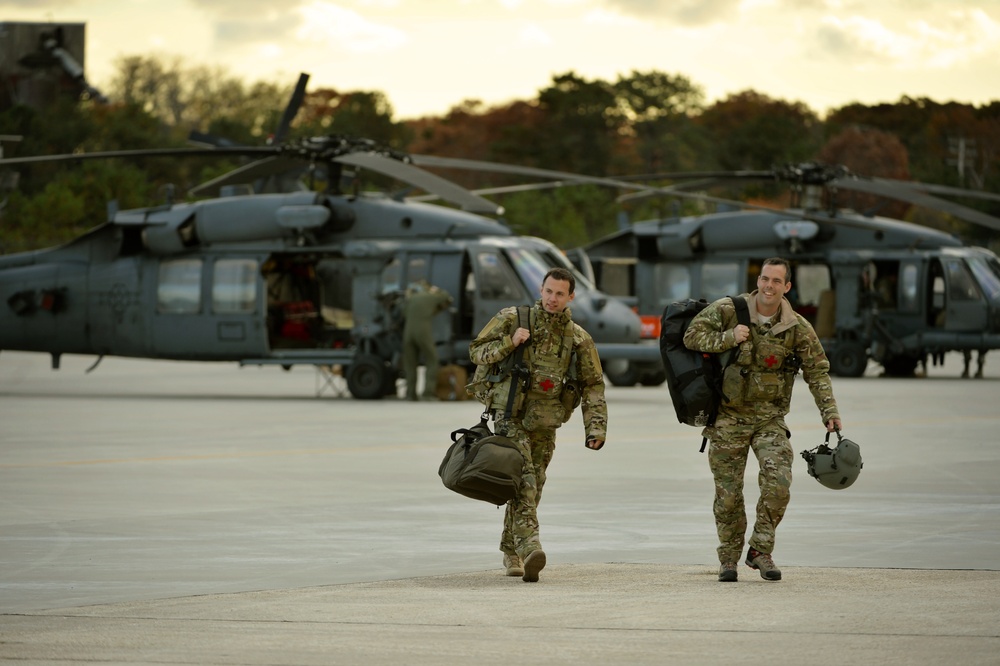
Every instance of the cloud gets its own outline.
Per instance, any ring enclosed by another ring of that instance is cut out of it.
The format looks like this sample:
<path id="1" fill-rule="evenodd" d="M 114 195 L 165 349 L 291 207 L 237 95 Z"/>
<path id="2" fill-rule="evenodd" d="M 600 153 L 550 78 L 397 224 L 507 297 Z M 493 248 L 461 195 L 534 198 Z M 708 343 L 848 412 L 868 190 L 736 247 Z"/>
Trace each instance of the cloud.
<path id="1" fill-rule="evenodd" d="M 271 0 L 188 0 L 191 4 L 207 14 L 225 17 L 238 16 L 246 18 L 242 20 L 248 20 L 246 17 L 255 17 L 259 20 L 266 16 L 287 12 L 302 3 L 296 0 L 287 2 L 280 6 L 280 12 L 276 12 L 276 4 Z"/>
<path id="2" fill-rule="evenodd" d="M 697 26 L 728 21 L 737 16 L 742 0 L 606 0 L 607 5 L 618 10 L 627 15 L 633 15 L 645 18 L 658 18 L 670 20 L 686 26 Z"/>
<path id="3" fill-rule="evenodd" d="M 397 49 L 408 41 L 403 31 L 367 19 L 359 12 L 322 0 L 302 2 L 294 0 L 277 10 L 273 0 L 195 0 L 205 11 L 224 18 L 215 22 L 214 29 L 215 36 L 221 47 L 245 47 L 256 46 L 258 51 L 281 52 L 283 47 L 301 46 L 312 43 L 357 53 L 365 53 Z M 393 6 L 397 0 L 365 0 L 359 4 L 385 9 Z"/>
<path id="4" fill-rule="evenodd" d="M 536 24 L 530 24 L 523 27 L 519 32 L 518 38 L 521 43 L 533 46 L 550 46 L 553 42 L 552 38 L 546 31 Z"/>
<path id="5" fill-rule="evenodd" d="M 215 38 L 223 48 L 244 46 L 249 44 L 261 42 L 279 42 L 293 39 L 294 32 L 300 24 L 300 20 L 291 15 L 284 14 L 277 18 L 266 20 L 255 19 L 247 20 L 227 20 L 215 22 L 214 32 Z"/>
<path id="6" fill-rule="evenodd" d="M 995 50 L 1000 36 L 1000 25 L 981 10 L 955 11 L 939 16 L 933 23 L 923 19 L 915 19 L 893 27 L 881 20 L 858 16 L 841 17 L 825 16 L 816 32 L 816 44 L 821 52 L 857 66 L 888 66 L 907 69 L 920 68 L 947 68 L 957 66 Z"/>
<path id="7" fill-rule="evenodd" d="M 42 10 L 52 8 L 63 10 L 68 5 L 76 5 L 79 3 L 71 2 L 66 2 L 66 0 L 4 0 L 0 2 L 0 9 L 10 7 L 17 9 L 25 8 L 23 9 Z M 38 21 L 48 21 L 48 16 L 39 17 Z"/>
<path id="8" fill-rule="evenodd" d="M 315 1 L 301 7 L 300 11 L 303 21 L 296 34 L 299 39 L 338 47 L 351 52 L 365 53 L 399 49 L 409 41 L 407 35 L 400 29 L 370 21 L 357 12 L 327 2 Z"/>

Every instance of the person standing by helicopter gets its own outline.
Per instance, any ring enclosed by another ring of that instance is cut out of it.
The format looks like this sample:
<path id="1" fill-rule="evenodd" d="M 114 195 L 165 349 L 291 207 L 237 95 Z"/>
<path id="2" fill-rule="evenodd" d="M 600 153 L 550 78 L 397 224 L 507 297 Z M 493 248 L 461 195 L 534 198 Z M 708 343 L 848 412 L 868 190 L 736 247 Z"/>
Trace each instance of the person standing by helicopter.
<path id="1" fill-rule="evenodd" d="M 987 349 L 979 349 L 977 352 L 977 370 L 975 374 L 975 378 L 983 378 L 983 371 Z M 972 355 L 972 351 L 966 348 L 963 352 L 964 369 L 962 374 L 962 378 L 970 378 L 970 367 Z"/>
<path id="2" fill-rule="evenodd" d="M 748 301 L 751 326 L 740 325 L 731 298 L 718 299 L 695 316 L 684 336 L 684 345 L 695 351 L 719 353 L 738 347 L 740 351 L 724 372 L 723 391 L 728 398 L 720 407 L 715 423 L 702 432 L 710 441 L 708 457 L 715 484 L 714 514 L 720 544 L 717 550 L 720 563 L 719 582 L 738 581 L 737 565 L 746 537 L 747 520 L 743 494 L 744 473 L 749 452 L 752 448 L 759 465 L 760 497 L 745 563 L 767 580 L 781 580 L 781 571 L 772 560 L 776 529 L 787 508 L 792 477 L 793 452 L 784 418 L 789 410 L 794 379 L 800 368 L 828 432 L 841 430 L 841 422 L 829 375 L 830 364 L 811 324 L 794 310 L 785 296 L 791 288 L 789 263 L 780 257 L 764 260 L 755 292 L 738 296 Z"/>
<path id="3" fill-rule="evenodd" d="M 607 408 L 602 366 L 592 337 L 573 320 L 569 305 L 574 298 L 575 276 L 565 268 L 553 268 L 545 274 L 541 287 L 541 297 L 529 311 L 529 328 L 520 327 L 517 307 L 504 308 L 488 323 L 470 345 L 470 360 L 478 366 L 493 366 L 513 354 L 520 345 L 531 345 L 525 350 L 524 359 L 530 381 L 525 388 L 515 372 L 488 388 L 483 401 L 496 422 L 496 431 L 513 440 L 524 458 L 521 488 L 517 497 L 506 505 L 504 524 L 500 545 L 507 576 L 521 576 L 525 582 L 536 582 L 547 559 L 540 542 L 537 508 L 555 446 L 555 430 L 568 420 L 578 401 L 582 408 L 586 436 L 585 447 L 597 451 L 604 445 L 607 429 Z M 504 419 L 511 390 L 516 391 L 509 419 Z"/>
<path id="4" fill-rule="evenodd" d="M 406 293 L 402 311 L 404 320 L 402 360 L 406 385 L 406 399 L 417 402 L 418 366 L 422 356 L 425 366 L 425 381 L 420 400 L 438 400 L 435 392 L 436 380 L 439 364 L 432 324 L 434 317 L 452 304 L 453 300 L 448 292 L 430 284 L 424 279 L 410 286 Z"/>

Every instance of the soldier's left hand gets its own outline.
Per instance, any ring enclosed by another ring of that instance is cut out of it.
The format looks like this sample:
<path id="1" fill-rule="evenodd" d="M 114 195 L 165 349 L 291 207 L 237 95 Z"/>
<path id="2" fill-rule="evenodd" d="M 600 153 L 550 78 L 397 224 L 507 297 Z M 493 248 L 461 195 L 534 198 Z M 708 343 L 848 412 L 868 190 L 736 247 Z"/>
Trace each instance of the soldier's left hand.
<path id="1" fill-rule="evenodd" d="M 604 440 L 600 440 L 593 438 L 587 438 L 585 445 L 588 448 L 596 451 L 602 448 L 604 444 Z"/>
<path id="2" fill-rule="evenodd" d="M 838 432 L 842 430 L 842 425 L 840 419 L 830 419 L 827 424 L 827 432 Z"/>

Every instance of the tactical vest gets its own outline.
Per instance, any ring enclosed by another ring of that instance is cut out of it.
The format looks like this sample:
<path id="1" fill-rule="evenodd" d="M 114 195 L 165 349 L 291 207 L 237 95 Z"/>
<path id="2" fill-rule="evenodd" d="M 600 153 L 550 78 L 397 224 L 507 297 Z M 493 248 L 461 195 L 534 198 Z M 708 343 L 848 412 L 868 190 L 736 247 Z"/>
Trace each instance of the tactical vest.
<path id="1" fill-rule="evenodd" d="M 787 403 L 790 399 L 795 375 L 799 369 L 801 361 L 794 351 L 796 334 L 794 327 L 783 332 L 778 336 L 770 335 L 770 327 L 750 326 L 750 338 L 752 353 L 740 353 L 734 362 L 724 371 L 723 390 L 728 399 L 726 406 L 731 408 L 750 403 L 783 401 Z"/>
<path id="2" fill-rule="evenodd" d="M 528 371 L 528 382 L 519 382 L 511 412 L 512 418 L 521 418 L 529 431 L 535 427 L 557 427 L 566 421 L 580 402 L 581 391 L 576 381 L 573 344 L 574 324 L 569 319 L 561 335 L 561 343 L 552 350 L 541 354 L 535 345 L 528 345 L 524 355 L 524 363 Z M 504 413 L 512 386 L 519 377 L 508 369 L 506 373 L 499 372 L 492 376 L 497 378 L 483 401 L 489 409 L 499 414 Z M 529 315 L 529 331 L 534 331 L 536 315 L 533 307 Z"/>

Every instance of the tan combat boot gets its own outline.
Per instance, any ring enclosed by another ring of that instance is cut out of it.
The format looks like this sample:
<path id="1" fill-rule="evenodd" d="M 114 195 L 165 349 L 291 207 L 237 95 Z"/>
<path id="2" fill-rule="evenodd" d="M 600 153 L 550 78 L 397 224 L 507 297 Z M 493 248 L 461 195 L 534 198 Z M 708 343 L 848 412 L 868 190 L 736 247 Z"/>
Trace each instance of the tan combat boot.
<path id="1" fill-rule="evenodd" d="M 524 572 L 524 568 L 520 556 L 504 553 L 503 560 L 503 565 L 506 571 L 506 575 L 511 577 L 518 576 L 523 576 Z"/>
<path id="2" fill-rule="evenodd" d="M 760 552 L 749 547 L 746 559 L 746 564 L 753 569 L 759 570 L 761 577 L 766 580 L 775 581 L 781 580 L 781 572 L 774 563 L 770 554 Z"/>

